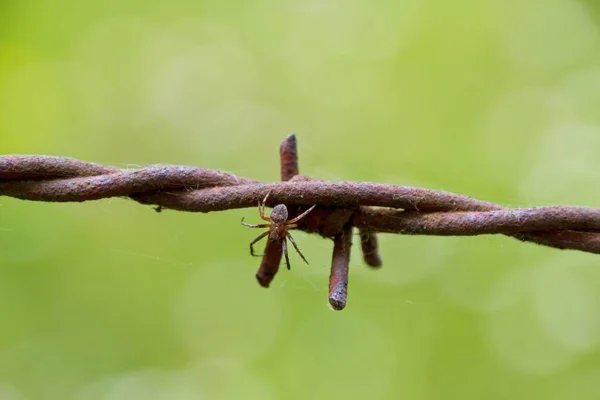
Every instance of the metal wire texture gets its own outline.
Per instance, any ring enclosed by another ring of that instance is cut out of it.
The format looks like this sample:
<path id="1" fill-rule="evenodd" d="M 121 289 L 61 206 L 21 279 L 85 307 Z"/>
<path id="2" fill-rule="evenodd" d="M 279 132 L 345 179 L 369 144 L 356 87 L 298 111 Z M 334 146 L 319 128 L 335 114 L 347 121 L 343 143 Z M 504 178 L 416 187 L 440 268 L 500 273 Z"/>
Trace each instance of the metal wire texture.
<path id="1" fill-rule="evenodd" d="M 506 208 L 495 204 L 452 193 L 415 187 L 362 182 L 313 180 L 299 174 L 296 137 L 291 133 L 280 146 L 281 174 L 282 182 L 264 183 L 222 172 L 198 167 L 167 165 L 152 165 L 144 168 L 124 170 L 62 157 L 27 155 L 0 155 L 0 195 L 26 200 L 50 202 L 80 202 L 115 197 L 127 197 L 143 204 L 156 206 L 158 211 L 165 209 L 196 212 L 209 212 L 248 207 L 253 207 L 269 193 L 267 205 L 286 204 L 291 219 L 313 205 L 318 207 L 299 223 L 298 229 L 334 240 L 329 300 L 334 309 L 345 308 L 352 228 L 359 230 L 364 261 L 371 267 L 381 267 L 376 232 L 418 235 L 465 236 L 488 234 L 504 234 L 518 239 L 556 248 L 600 253 L 600 209 L 583 207 L 566 207 Z M 281 258 L 281 244 L 267 241 L 267 247 L 256 276 L 261 286 L 268 287 L 277 272 Z"/>

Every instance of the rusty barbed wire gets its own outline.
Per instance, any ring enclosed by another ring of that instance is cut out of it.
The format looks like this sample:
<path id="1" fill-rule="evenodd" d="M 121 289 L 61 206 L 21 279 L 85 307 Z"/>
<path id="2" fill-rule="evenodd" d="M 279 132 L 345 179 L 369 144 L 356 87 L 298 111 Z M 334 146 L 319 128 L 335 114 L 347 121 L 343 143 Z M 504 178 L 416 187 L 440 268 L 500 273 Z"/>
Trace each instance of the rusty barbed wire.
<path id="1" fill-rule="evenodd" d="M 280 146 L 280 170 L 282 182 L 264 183 L 223 172 L 191 166 L 155 165 L 134 169 L 120 169 L 63 157 L 19 155 L 0 156 L 0 195 L 26 200 L 52 202 L 80 202 L 115 197 L 128 197 L 142 204 L 157 206 L 158 211 L 165 209 L 195 212 L 210 212 L 255 206 L 269 191 L 268 206 L 285 203 L 292 219 L 312 205 L 318 205 L 299 225 L 298 229 L 334 240 L 329 300 L 334 309 L 345 308 L 352 228 L 358 228 L 364 263 L 376 269 L 382 264 L 378 250 L 376 232 L 416 235 L 469 236 L 488 234 L 504 234 L 518 239 L 560 249 L 568 249 L 600 254 L 600 209 L 562 206 L 523 208 L 508 208 L 462 195 L 415 187 L 364 182 L 312 180 L 299 174 L 296 137 L 291 133 Z M 278 271 L 282 255 L 280 245 L 268 241 L 256 278 L 262 286 L 268 287 Z"/>

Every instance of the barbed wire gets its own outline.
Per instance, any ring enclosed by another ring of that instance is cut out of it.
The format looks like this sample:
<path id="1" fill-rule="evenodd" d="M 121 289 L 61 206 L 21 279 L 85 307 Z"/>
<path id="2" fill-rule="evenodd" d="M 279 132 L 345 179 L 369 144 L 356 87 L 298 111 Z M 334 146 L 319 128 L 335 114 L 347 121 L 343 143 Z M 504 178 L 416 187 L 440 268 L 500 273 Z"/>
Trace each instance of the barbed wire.
<path id="1" fill-rule="evenodd" d="M 298 224 L 298 229 L 334 240 L 329 300 L 334 309 L 343 309 L 346 302 L 352 228 L 359 230 L 363 259 L 367 265 L 377 268 L 382 264 L 378 249 L 376 232 L 416 235 L 469 236 L 488 234 L 504 234 L 520 240 L 556 248 L 600 253 L 600 209 L 562 206 L 525 208 L 508 208 L 462 195 L 416 187 L 362 182 L 313 180 L 299 174 L 296 137 L 291 133 L 280 146 L 280 168 L 282 182 L 263 183 L 228 173 L 197 167 L 169 165 L 155 165 L 134 169 L 120 169 L 63 157 L 18 155 L 0 156 L 0 195 L 26 200 L 50 202 L 80 202 L 115 197 L 128 197 L 142 204 L 156 206 L 157 212 L 166 209 L 195 212 L 210 212 L 249 207 L 253 207 L 269 193 L 267 205 L 286 204 L 291 219 L 316 203 L 316 208 Z M 256 278 L 262 286 L 268 287 L 278 270 L 282 254 L 280 242 L 268 241 Z"/>

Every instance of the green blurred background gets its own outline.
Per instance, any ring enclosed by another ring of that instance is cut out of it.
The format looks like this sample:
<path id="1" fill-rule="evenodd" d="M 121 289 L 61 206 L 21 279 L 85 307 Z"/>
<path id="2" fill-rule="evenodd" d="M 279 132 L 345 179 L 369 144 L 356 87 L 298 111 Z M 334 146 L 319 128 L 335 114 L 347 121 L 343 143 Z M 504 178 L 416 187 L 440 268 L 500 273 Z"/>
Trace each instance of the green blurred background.
<path id="1" fill-rule="evenodd" d="M 515 0 L 399 0 L 105 1 L 101 2 L 0 0 L 0 152 L 68 156 L 128 169 L 160 162 L 216 168 L 263 181 L 278 180 L 278 144 L 291 130 L 298 134 L 301 172 L 314 177 L 407 184 L 452 191 L 513 206 L 568 204 L 594 206 L 600 204 L 600 193 L 595 186 L 600 166 L 600 14 L 597 2 L 568 0 L 527 1 Z M 268 291 L 259 287 L 254 278 L 258 260 L 248 256 L 248 243 L 256 234 L 238 225 L 242 215 L 252 222 L 258 219 L 255 208 L 210 214 L 160 213 L 121 198 L 80 204 L 32 203 L 1 197 L 0 202 L 0 399 L 104 400 L 152 399 L 572 399 L 600 399 L 600 260 L 597 256 L 543 248 L 502 237 L 447 238 L 382 235 L 380 241 L 385 266 L 377 272 L 364 267 L 357 246 L 352 259 L 348 306 L 340 313 L 327 307 L 327 281 L 331 242 L 300 233 L 295 236 L 311 265 L 292 254 L 292 272 L 282 270 Z"/>

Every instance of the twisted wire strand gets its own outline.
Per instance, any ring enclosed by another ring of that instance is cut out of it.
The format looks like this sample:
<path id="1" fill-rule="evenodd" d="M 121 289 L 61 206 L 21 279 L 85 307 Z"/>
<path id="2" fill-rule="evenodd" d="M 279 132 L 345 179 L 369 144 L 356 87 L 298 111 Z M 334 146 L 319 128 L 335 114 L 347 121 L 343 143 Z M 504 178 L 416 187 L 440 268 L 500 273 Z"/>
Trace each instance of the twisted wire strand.
<path id="1" fill-rule="evenodd" d="M 565 207 L 505 208 L 495 204 L 452 193 L 415 187 L 364 182 L 293 179 L 284 182 L 262 183 L 228 173 L 198 167 L 169 165 L 153 165 L 136 169 L 120 169 L 63 157 L 18 155 L 0 156 L 0 195 L 26 200 L 50 202 L 79 202 L 114 197 L 129 197 L 139 202 L 181 211 L 206 212 L 252 207 L 269 192 L 268 206 L 281 203 L 291 206 L 319 205 L 316 210 L 341 209 L 350 210 L 336 222 L 330 216 L 336 212 L 315 213 L 317 221 L 311 225 L 310 217 L 301 229 L 333 237 L 339 233 L 349 217 L 353 226 L 365 232 L 382 232 L 417 235 L 468 236 L 486 234 L 507 234 L 518 239 L 562 249 L 573 249 L 600 254 L 600 217 L 600 209 L 581 207 Z"/>

